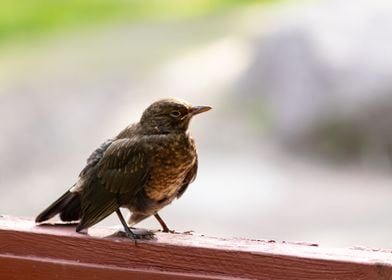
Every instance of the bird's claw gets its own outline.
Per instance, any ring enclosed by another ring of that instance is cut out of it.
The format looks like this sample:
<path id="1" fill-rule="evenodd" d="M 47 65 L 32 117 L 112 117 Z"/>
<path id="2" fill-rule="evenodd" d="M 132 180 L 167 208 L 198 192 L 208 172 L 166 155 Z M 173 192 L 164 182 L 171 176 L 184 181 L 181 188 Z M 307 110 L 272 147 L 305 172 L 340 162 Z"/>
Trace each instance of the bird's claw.
<path id="1" fill-rule="evenodd" d="M 166 229 L 168 230 L 160 229 L 162 230 L 158 230 L 158 232 L 168 233 L 175 234 L 184 234 L 191 235 L 191 234 L 195 232 L 192 230 L 190 230 L 182 232 L 178 232 L 174 230 Z"/>
<path id="2" fill-rule="evenodd" d="M 168 229 L 163 229 L 159 230 L 160 232 L 167 233 L 176 233 L 176 231 L 175 230 L 171 230 L 167 228 Z"/>
<path id="3" fill-rule="evenodd" d="M 138 228 L 130 228 L 132 229 L 133 237 L 136 239 L 153 239 L 155 235 L 156 234 L 152 231 L 144 229 Z"/>
<path id="4" fill-rule="evenodd" d="M 113 234 L 110 236 L 115 237 L 124 237 L 128 238 L 134 242 L 136 246 L 137 240 L 149 240 L 154 239 L 155 234 L 153 233 L 155 232 L 144 229 L 138 229 L 132 228 L 129 233 L 125 231 L 122 229 L 117 231 Z"/>

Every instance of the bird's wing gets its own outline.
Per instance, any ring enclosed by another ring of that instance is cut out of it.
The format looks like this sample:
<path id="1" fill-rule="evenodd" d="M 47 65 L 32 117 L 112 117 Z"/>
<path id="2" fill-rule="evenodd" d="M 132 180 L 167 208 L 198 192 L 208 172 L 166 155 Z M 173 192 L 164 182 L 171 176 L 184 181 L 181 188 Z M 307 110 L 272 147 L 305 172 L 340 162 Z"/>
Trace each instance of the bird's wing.
<path id="1" fill-rule="evenodd" d="M 127 193 L 132 196 L 141 190 L 144 185 L 149 173 L 146 162 L 146 157 L 142 145 L 131 139 L 120 139 L 112 142 L 108 148 L 104 152 L 102 157 L 96 165 L 96 172 L 90 182 L 88 187 L 83 191 L 82 206 L 83 217 L 78 227 L 78 230 L 89 227 L 97 223 L 115 211 L 121 206 L 119 202 L 119 196 Z"/>
<path id="2" fill-rule="evenodd" d="M 115 140 L 111 139 L 108 139 L 103 143 L 88 157 L 86 166 L 84 167 L 79 176 L 81 177 L 83 176 L 97 164 L 102 158 L 104 154 L 104 153 L 113 142 Z"/>
<path id="3" fill-rule="evenodd" d="M 177 195 L 177 198 L 179 198 L 183 195 L 190 183 L 191 183 L 195 180 L 197 173 L 198 165 L 198 161 L 197 156 L 194 164 L 192 167 L 188 172 L 183 182 L 183 184 L 179 191 Z"/>
<path id="4" fill-rule="evenodd" d="M 120 139 L 113 142 L 104 153 L 103 158 L 99 161 L 98 166 L 97 176 L 104 186 L 106 190 L 116 194 L 131 193 L 136 194 L 144 185 L 149 173 L 149 169 L 147 163 L 147 158 L 141 143 L 131 139 Z"/>

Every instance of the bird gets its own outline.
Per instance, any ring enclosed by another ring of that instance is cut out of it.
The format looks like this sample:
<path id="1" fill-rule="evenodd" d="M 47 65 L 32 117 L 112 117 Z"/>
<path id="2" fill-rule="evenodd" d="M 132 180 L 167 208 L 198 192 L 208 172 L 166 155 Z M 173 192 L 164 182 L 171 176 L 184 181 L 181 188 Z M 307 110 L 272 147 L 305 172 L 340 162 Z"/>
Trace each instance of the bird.
<path id="1" fill-rule="evenodd" d="M 77 222 L 76 231 L 80 232 L 93 226 L 115 212 L 124 228 L 125 234 L 133 240 L 141 237 L 137 234 L 132 226 L 151 216 L 155 217 L 160 224 L 163 232 L 170 232 L 169 228 L 157 212 L 182 196 L 190 184 L 195 180 L 198 167 L 198 159 L 195 142 L 188 130 L 190 121 L 194 116 L 213 109 L 209 106 L 193 106 L 186 101 L 176 98 L 164 98 L 153 103 L 145 109 L 141 116 L 140 121 L 129 125 L 116 136 L 105 141 L 88 157 L 86 165 L 80 173 L 77 182 L 60 197 L 36 217 L 35 222 L 40 224 L 59 214 L 60 219 L 65 222 Z M 127 224 L 125 220 L 120 208 L 128 209 L 131 214 Z"/>

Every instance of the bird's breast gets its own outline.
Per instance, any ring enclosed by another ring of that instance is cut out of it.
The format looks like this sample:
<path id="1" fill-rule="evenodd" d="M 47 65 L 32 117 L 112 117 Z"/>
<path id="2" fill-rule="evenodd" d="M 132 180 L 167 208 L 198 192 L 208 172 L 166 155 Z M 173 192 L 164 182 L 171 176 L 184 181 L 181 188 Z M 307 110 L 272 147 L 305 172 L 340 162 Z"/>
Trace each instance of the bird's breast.
<path id="1" fill-rule="evenodd" d="M 160 201 L 165 199 L 174 197 L 183 184 L 186 175 L 196 162 L 196 151 L 193 139 L 189 137 L 181 137 L 179 136 L 171 141 L 165 142 L 155 146 L 154 149 L 151 165 L 152 167 L 149 179 L 146 184 L 145 191 L 148 197 L 156 201 Z"/>

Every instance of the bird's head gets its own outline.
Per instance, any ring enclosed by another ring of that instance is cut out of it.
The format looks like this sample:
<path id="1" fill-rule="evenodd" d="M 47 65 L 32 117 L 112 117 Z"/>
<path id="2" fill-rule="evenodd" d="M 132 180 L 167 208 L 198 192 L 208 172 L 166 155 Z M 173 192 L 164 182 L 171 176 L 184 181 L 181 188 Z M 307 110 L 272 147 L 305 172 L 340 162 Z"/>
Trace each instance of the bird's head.
<path id="1" fill-rule="evenodd" d="M 159 133 L 163 133 L 184 132 L 188 129 L 189 123 L 192 117 L 200 113 L 205 112 L 212 108 L 208 106 L 193 106 L 185 101 L 178 99 L 163 99 L 153 103 L 144 111 L 140 121 L 140 123 L 143 127 L 149 131 Z"/>

